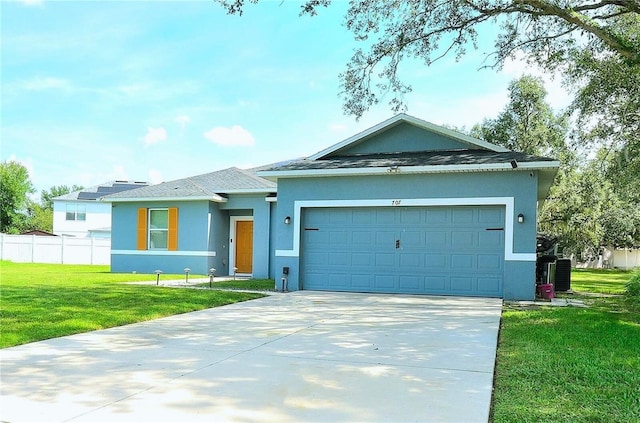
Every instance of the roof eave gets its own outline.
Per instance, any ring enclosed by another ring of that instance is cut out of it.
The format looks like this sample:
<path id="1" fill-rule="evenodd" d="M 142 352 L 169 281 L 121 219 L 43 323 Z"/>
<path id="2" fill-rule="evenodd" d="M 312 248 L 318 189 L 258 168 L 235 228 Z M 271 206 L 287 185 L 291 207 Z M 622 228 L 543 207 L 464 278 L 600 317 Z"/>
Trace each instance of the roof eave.
<path id="1" fill-rule="evenodd" d="M 543 161 L 541 162 L 519 162 L 515 170 L 510 163 L 465 164 L 447 165 L 407 166 L 377 167 L 355 168 L 321 169 L 291 170 L 287 171 L 263 171 L 259 174 L 265 178 L 272 180 L 283 178 L 321 177 L 342 176 L 376 175 L 387 174 L 415 174 L 438 173 L 474 172 L 495 171 L 555 169 L 554 175 L 559 166 L 559 162 L 555 161 Z"/>
<path id="2" fill-rule="evenodd" d="M 220 203 L 225 203 L 228 201 L 225 197 L 217 196 L 188 196 L 182 197 L 178 196 L 172 197 L 125 197 L 117 198 L 101 197 L 100 201 L 106 202 L 117 203 L 148 202 L 156 202 L 179 201 L 210 201 Z"/>
<path id="3" fill-rule="evenodd" d="M 237 189 L 218 191 L 219 192 L 225 194 L 269 194 L 276 193 L 278 188 L 274 187 L 272 188 L 249 189 Z"/>

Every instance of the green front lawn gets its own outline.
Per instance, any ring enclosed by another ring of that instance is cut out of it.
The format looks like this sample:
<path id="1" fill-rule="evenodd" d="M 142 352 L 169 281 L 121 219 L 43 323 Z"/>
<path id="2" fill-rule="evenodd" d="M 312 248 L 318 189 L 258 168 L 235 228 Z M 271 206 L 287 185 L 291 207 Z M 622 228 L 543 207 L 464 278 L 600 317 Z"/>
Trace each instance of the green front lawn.
<path id="1" fill-rule="evenodd" d="M 625 285 L 632 276 L 632 272 L 604 269 L 600 270 L 588 269 L 574 269 L 571 274 L 571 289 L 579 293 L 584 292 L 591 293 L 614 294 L 622 294 L 625 290 Z"/>
<path id="2" fill-rule="evenodd" d="M 507 304 L 503 310 L 496 366 L 492 415 L 492 422 L 640 422 L 640 315 L 627 308 L 623 297 L 593 298 L 579 295 L 583 292 L 610 293 L 624 293 L 624 284 L 631 278 L 631 272 L 579 270 L 572 273 L 572 288 L 577 294 L 573 296 L 586 302 L 589 308 L 543 306 L 526 309 Z"/>
<path id="3" fill-rule="evenodd" d="M 151 285 L 132 285 L 122 283 L 133 281 L 155 281 L 156 275 L 126 274 L 111 274 L 108 266 L 63 265 L 16 263 L 2 261 L 0 265 L 0 348 L 41 340 L 127 324 L 258 298 L 261 294 L 202 289 L 180 289 Z M 185 275 L 161 275 L 161 280 L 180 279 Z"/>

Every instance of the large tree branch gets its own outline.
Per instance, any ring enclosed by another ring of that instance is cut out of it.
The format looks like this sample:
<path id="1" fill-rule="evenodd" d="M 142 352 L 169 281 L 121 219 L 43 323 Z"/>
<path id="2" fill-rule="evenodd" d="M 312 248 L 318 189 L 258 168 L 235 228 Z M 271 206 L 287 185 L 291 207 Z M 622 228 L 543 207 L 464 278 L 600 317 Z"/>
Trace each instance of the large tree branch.
<path id="1" fill-rule="evenodd" d="M 600 39 L 613 50 L 617 52 L 631 63 L 640 64 L 640 54 L 637 49 L 630 46 L 613 33 L 607 28 L 600 25 L 591 18 L 568 8 L 563 8 L 542 0 L 514 0 L 515 4 L 529 5 L 550 15 L 556 16 L 586 31 L 594 35 Z"/>

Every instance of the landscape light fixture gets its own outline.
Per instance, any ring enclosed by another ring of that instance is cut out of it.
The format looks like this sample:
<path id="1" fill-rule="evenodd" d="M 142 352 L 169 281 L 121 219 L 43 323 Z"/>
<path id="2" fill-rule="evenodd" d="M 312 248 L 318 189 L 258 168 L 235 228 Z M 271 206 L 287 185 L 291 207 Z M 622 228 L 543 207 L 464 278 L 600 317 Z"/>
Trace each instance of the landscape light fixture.
<path id="1" fill-rule="evenodd" d="M 185 268 L 184 270 L 186 278 L 185 276 L 185 283 L 189 284 L 188 283 L 189 273 L 191 270 L 190 268 Z"/>

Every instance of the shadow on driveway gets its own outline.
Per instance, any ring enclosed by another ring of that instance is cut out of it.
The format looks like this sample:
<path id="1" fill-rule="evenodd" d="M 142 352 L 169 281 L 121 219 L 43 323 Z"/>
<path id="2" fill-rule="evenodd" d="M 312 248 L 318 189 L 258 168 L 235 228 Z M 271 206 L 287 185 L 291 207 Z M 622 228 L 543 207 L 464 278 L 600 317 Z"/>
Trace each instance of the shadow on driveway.
<path id="1" fill-rule="evenodd" d="M 31 421 L 65 422 L 128 421 L 237 421 L 241 422 L 292 421 L 415 421 L 484 422 L 488 421 L 496 347 L 502 300 L 497 299 L 336 293 L 303 291 L 269 296 L 261 299 L 115 328 L 49 340 L 1 350 L 0 421 L 16 422 Z"/>

